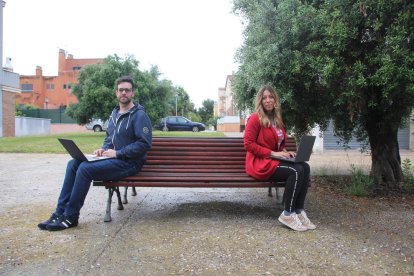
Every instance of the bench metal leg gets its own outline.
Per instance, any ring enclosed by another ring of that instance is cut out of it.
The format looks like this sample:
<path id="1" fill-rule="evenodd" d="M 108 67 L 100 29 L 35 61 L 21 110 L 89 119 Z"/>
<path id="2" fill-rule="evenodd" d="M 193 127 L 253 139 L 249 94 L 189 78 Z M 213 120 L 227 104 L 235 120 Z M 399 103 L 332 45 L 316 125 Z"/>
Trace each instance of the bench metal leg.
<path id="1" fill-rule="evenodd" d="M 284 193 L 285 191 L 283 187 L 277 187 L 275 188 L 276 192 L 276 202 L 281 204 L 282 206 L 284 203 L 285 197 L 285 193 Z M 283 192 L 280 190 L 283 189 Z M 282 198 L 281 196 L 282 194 Z"/>
<path id="2" fill-rule="evenodd" d="M 122 203 L 124 204 L 128 204 L 127 194 L 128 188 L 129 187 L 123 187 L 125 188 L 124 191 Z"/>
<path id="3" fill-rule="evenodd" d="M 124 204 L 128 204 L 128 197 L 127 199 L 128 193 L 128 186 L 127 188 L 126 186 L 124 191 L 122 203 Z M 137 195 L 136 188 L 137 187 L 132 187 L 132 191 L 131 194 L 132 196 L 136 196 Z"/>
<path id="4" fill-rule="evenodd" d="M 110 222 L 112 220 L 111 217 L 111 210 L 112 196 L 115 189 L 116 188 L 107 188 L 108 190 L 108 195 L 106 211 L 104 219 L 104 222 Z"/>
<path id="5" fill-rule="evenodd" d="M 104 220 L 104 222 L 109 222 L 112 220 L 111 216 L 111 212 L 112 198 L 114 191 L 117 195 L 118 203 L 118 210 L 123 210 L 124 208 L 122 204 L 121 199 L 119 188 L 120 187 L 109 187 L 108 190 L 108 194 L 107 205 Z"/>
<path id="6" fill-rule="evenodd" d="M 116 187 L 114 188 L 117 195 L 118 202 L 118 206 L 117 209 L 119 210 L 123 210 L 124 208 L 122 202 L 120 193 L 119 188 L 120 187 Z"/>
<path id="7" fill-rule="evenodd" d="M 268 190 L 268 196 L 270 197 L 274 196 L 272 194 L 272 187 L 269 187 Z"/>

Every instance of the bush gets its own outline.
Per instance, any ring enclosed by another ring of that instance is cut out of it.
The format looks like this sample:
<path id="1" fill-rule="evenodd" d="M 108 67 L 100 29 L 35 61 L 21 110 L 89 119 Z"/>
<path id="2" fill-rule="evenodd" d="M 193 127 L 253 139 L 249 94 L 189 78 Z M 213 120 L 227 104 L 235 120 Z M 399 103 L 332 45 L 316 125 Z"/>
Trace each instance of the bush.
<path id="1" fill-rule="evenodd" d="M 364 174 L 363 170 L 360 168 L 356 168 L 354 164 L 351 164 L 351 181 L 350 186 L 345 187 L 345 191 L 349 194 L 357 196 L 367 196 L 371 194 L 374 186 L 374 181 L 369 176 Z"/>
<path id="2" fill-rule="evenodd" d="M 402 164 L 403 180 L 400 184 L 400 186 L 403 190 L 408 191 L 414 191 L 414 169 L 413 167 L 410 159 L 407 158 L 403 160 Z"/>

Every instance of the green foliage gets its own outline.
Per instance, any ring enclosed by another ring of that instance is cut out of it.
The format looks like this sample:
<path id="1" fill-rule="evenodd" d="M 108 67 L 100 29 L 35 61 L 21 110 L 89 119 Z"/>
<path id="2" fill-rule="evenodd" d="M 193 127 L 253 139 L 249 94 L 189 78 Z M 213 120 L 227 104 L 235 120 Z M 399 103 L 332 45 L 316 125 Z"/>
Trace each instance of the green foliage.
<path id="1" fill-rule="evenodd" d="M 15 116 L 24 116 L 23 112 L 21 111 L 18 104 L 15 104 Z"/>
<path id="2" fill-rule="evenodd" d="M 414 191 L 414 169 L 410 159 L 407 158 L 403 160 L 402 164 L 403 180 L 400 184 L 401 188 L 408 192 L 413 191 Z"/>
<path id="3" fill-rule="evenodd" d="M 187 117 L 189 119 L 194 122 L 201 122 L 202 120 L 202 119 L 199 114 L 198 114 L 194 112 L 188 112 Z"/>
<path id="4" fill-rule="evenodd" d="M 178 86 L 174 88 L 173 95 L 171 99 L 171 104 L 172 108 L 168 114 L 166 115 L 170 115 L 174 116 L 176 115 L 175 110 L 175 101 L 177 98 L 177 116 L 182 116 L 186 117 L 190 119 L 191 113 L 196 113 L 196 111 L 193 103 L 192 103 L 188 94 L 183 88 Z"/>
<path id="5" fill-rule="evenodd" d="M 356 168 L 354 164 L 351 164 L 351 181 L 350 185 L 345 188 L 345 191 L 349 194 L 357 196 L 367 196 L 371 194 L 374 186 L 374 181 L 369 176 L 365 174 L 361 168 Z"/>
<path id="6" fill-rule="evenodd" d="M 15 104 L 15 116 L 25 116 L 24 111 L 25 110 L 38 110 L 41 109 L 36 106 L 28 104 L 26 104 L 22 106 L 18 104 Z"/>
<path id="7" fill-rule="evenodd" d="M 214 126 L 215 129 L 217 129 L 217 118 L 215 117 L 211 117 L 206 123 L 207 126 Z"/>
<path id="8" fill-rule="evenodd" d="M 237 53 L 237 61 L 241 64 L 235 78 L 235 98 L 239 108 L 252 107 L 256 91 L 264 84 L 270 84 L 276 87 L 280 94 L 285 125 L 299 135 L 305 133 L 317 123 L 324 131 L 332 118 L 335 132 L 346 143 L 354 135 L 360 142 L 369 139 L 371 151 L 377 152 L 373 158 L 386 158 L 372 164 L 386 164 L 373 170 L 377 179 L 384 177 L 388 180 L 398 180 L 402 170 L 390 164 L 398 161 L 397 129 L 409 115 L 414 106 L 414 15 L 414 2 L 397 0 L 315 1 L 287 0 L 234 0 L 234 11 L 240 15 L 245 23 L 244 43 Z M 392 150 L 384 152 L 387 147 Z"/>
<path id="9" fill-rule="evenodd" d="M 201 122 L 207 124 L 212 117 L 213 119 L 214 113 L 214 101 L 210 99 L 209 99 L 202 101 L 202 107 L 198 109 L 198 114 L 199 114 L 201 118 Z"/>

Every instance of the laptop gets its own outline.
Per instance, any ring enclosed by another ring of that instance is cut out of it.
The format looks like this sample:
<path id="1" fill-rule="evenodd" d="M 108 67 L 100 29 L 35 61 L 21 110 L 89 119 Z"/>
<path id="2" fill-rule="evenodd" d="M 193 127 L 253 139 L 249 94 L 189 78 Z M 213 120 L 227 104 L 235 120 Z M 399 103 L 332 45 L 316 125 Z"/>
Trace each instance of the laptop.
<path id="1" fill-rule="evenodd" d="M 303 136 L 301 139 L 297 152 L 295 157 L 280 157 L 272 156 L 273 159 L 278 159 L 276 160 L 291 162 L 296 163 L 309 161 L 310 157 L 316 137 L 317 136 Z"/>
<path id="2" fill-rule="evenodd" d="M 83 161 L 91 162 L 98 161 L 110 158 L 112 157 L 103 156 L 89 155 L 85 155 L 79 148 L 75 143 L 73 140 L 58 138 L 59 141 L 67 151 L 72 157 L 72 158 Z"/>

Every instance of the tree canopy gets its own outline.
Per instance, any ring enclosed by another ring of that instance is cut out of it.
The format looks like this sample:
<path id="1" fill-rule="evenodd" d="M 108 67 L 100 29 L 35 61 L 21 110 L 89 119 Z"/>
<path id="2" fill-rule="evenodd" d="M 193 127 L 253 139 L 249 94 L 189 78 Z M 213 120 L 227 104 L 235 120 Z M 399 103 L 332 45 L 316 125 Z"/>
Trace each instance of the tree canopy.
<path id="1" fill-rule="evenodd" d="M 198 110 L 198 114 L 200 115 L 202 122 L 207 124 L 210 122 L 214 115 L 214 101 L 210 99 L 205 99 L 207 100 L 202 101 L 202 108 L 201 106 Z"/>
<path id="2" fill-rule="evenodd" d="M 236 57 L 241 64 L 235 79 L 235 97 L 239 108 L 252 107 L 253 99 L 258 88 L 264 84 L 272 84 L 279 92 L 281 99 L 285 124 L 297 133 L 304 133 L 317 124 L 325 129 L 329 121 L 333 120 L 335 133 L 346 142 L 354 135 L 361 141 L 368 141 L 372 156 L 371 175 L 379 182 L 401 181 L 402 175 L 397 136 L 397 131 L 414 108 L 414 2 L 406 0 L 354 0 L 350 1 L 336 0 L 234 0 L 234 12 L 240 15 L 245 24 L 245 40 Z"/>

